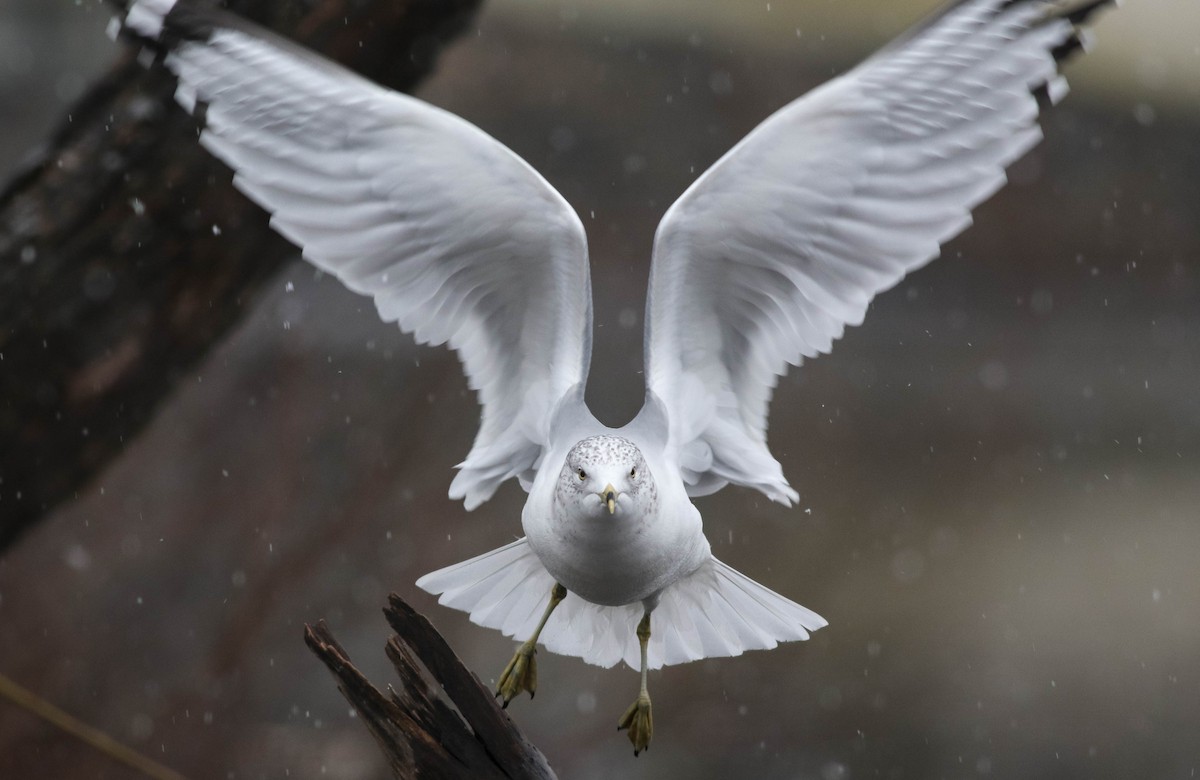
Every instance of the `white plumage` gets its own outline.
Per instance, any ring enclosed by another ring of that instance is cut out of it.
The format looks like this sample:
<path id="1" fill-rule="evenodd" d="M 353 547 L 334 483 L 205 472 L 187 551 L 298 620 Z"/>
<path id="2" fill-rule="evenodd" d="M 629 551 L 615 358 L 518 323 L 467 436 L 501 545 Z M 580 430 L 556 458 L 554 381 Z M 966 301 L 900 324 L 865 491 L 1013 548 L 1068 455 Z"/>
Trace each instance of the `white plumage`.
<path id="1" fill-rule="evenodd" d="M 203 41 L 181 41 L 166 54 L 165 63 L 179 78 L 178 98 L 187 109 L 203 104 L 205 126 L 199 142 L 235 170 L 234 185 L 272 214 L 271 226 L 302 248 L 304 257 L 355 291 L 373 297 L 380 316 L 427 344 L 447 344 L 458 352 L 484 408 L 477 439 L 450 491 L 471 509 L 488 499 L 503 480 L 529 472 L 540 455 L 549 410 L 571 387 L 585 380 L 591 338 L 590 295 L 585 235 L 576 213 L 538 173 L 505 147 L 466 121 L 411 97 L 385 89 L 239 22 L 239 26 L 220 26 L 223 14 L 212 12 L 214 28 Z M 156 30 L 170 2 L 158 0 L 152 5 L 134 4 L 126 23 L 140 30 Z"/>
<path id="2" fill-rule="evenodd" d="M 1057 102 L 1067 91 L 1055 61 L 1084 44 L 1079 27 L 1104 0 L 1067 4 L 1045 0 L 961 0 L 856 68 L 775 112 L 701 176 L 668 211 L 655 237 L 646 318 L 646 407 L 631 424 L 614 431 L 598 423 L 582 402 L 591 348 L 591 299 L 585 231 L 573 210 L 532 168 L 481 130 L 433 106 L 377 86 L 223 12 L 171 0 L 136 0 L 122 21 L 125 32 L 165 52 L 164 64 L 179 77 L 178 102 L 204 119 L 201 143 L 235 171 L 234 184 L 270 212 L 273 227 L 301 247 L 305 258 L 375 301 L 380 316 L 427 343 L 456 349 L 483 407 L 480 430 L 449 491 L 473 509 L 513 476 L 531 493 L 522 516 L 527 538 L 423 578 L 417 583 L 480 624 L 519 638 L 533 636 L 555 582 L 569 591 L 539 637 L 550 650 L 604 666 L 639 663 L 635 627 L 643 614 L 656 616 L 644 668 L 769 648 L 826 625 L 821 617 L 750 580 L 712 557 L 692 498 L 734 482 L 788 505 L 798 498 L 767 446 L 767 416 L 773 388 L 787 367 L 829 351 L 848 325 L 859 325 L 872 298 L 938 255 L 941 245 L 971 224 L 971 210 L 1005 183 L 1005 168 L 1039 140 L 1037 95 Z"/>
<path id="3" fill-rule="evenodd" d="M 712 657 L 736 656 L 747 650 L 772 649 L 781 641 L 808 639 L 809 632 L 827 625 L 819 615 L 759 585 L 711 556 L 700 568 L 666 590 L 653 613 L 658 626 L 649 644 L 650 669 Z M 418 584 L 429 591 L 441 594 L 441 604 L 469 612 L 473 622 L 518 638 L 531 635 L 545 606 L 545 597 L 555 582 L 523 538 L 506 546 L 423 577 Z M 621 661 L 636 669 L 640 649 L 634 630 L 643 613 L 640 602 L 612 608 L 590 603 L 571 593 L 552 615 L 539 638 L 549 651 L 581 657 L 585 662 L 609 668 Z"/>

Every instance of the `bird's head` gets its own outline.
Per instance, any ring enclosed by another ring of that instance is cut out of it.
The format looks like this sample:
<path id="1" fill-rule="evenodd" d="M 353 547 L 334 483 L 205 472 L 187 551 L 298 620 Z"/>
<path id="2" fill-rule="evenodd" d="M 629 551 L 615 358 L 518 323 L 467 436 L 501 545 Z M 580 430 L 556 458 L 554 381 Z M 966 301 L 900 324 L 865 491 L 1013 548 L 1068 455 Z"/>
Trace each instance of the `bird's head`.
<path id="1" fill-rule="evenodd" d="M 656 495 L 653 478 L 638 447 L 627 439 L 613 435 L 596 435 L 580 441 L 569 451 L 560 475 L 557 498 L 569 508 L 588 517 L 618 519 L 631 512 L 644 512 L 648 509 L 647 500 Z"/>

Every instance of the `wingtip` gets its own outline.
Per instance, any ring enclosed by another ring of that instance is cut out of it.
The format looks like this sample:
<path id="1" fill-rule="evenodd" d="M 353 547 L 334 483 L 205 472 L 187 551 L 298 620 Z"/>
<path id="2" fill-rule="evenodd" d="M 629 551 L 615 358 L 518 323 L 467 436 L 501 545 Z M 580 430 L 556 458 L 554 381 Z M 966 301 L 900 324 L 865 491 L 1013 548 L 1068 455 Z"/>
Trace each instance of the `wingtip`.
<path id="1" fill-rule="evenodd" d="M 136 34 L 146 38 L 155 39 L 159 38 L 163 30 L 165 19 L 175 6 L 176 0 L 137 0 L 127 7 L 122 26 Z"/>
<path id="2" fill-rule="evenodd" d="M 1107 6 L 1119 7 L 1121 4 L 1121 0 L 1090 0 L 1062 15 L 1062 16 L 1076 26 L 1086 24 L 1095 13 Z"/>
<path id="3" fill-rule="evenodd" d="M 799 502 L 799 493 L 788 484 L 785 481 L 780 488 L 771 496 L 771 500 L 784 506 L 790 508 Z"/>
<path id="4" fill-rule="evenodd" d="M 1107 6 L 1120 7 L 1121 0 L 1090 0 L 1085 3 L 1056 16 L 1069 22 L 1072 28 L 1071 34 L 1060 44 L 1052 50 L 1052 55 L 1056 61 L 1060 62 L 1064 61 L 1077 53 L 1085 53 L 1090 51 L 1094 40 L 1092 34 L 1084 27 L 1092 21 L 1093 15 L 1102 10 Z"/>
<path id="5" fill-rule="evenodd" d="M 154 48 L 169 47 L 179 40 L 206 40 L 218 25 L 223 12 L 214 3 L 189 2 L 185 0 L 135 0 L 131 2 L 115 0 L 123 9 L 110 25 L 109 35 L 119 37 L 123 35 L 142 42 Z"/>

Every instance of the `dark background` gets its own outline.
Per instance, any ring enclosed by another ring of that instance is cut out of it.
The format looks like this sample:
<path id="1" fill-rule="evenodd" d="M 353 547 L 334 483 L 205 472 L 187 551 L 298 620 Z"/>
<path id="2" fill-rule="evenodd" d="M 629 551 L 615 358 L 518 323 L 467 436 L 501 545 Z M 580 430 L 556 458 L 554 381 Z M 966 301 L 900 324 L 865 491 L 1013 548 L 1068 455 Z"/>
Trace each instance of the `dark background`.
<path id="1" fill-rule="evenodd" d="M 1011 170 L 1012 185 L 976 212 L 977 224 L 930 265 L 875 301 L 868 318 L 827 356 L 789 374 L 776 394 L 769 438 L 802 502 L 790 511 L 740 488 L 699 501 L 716 555 L 831 621 L 812 641 L 733 659 L 708 660 L 651 674 L 657 728 L 652 750 L 635 761 L 614 723 L 636 691 L 636 673 L 540 654 L 540 695 L 509 710 L 564 778 L 638 777 L 725 778 L 1191 777 L 1200 760 L 1200 574 L 1200 398 L 1200 109 L 1196 6 L 1162 2 L 1111 12 L 1098 29 L 1098 52 L 1069 66 L 1076 92 L 1044 119 L 1047 141 Z M 490 682 L 508 659 L 513 643 L 441 607 L 411 584 L 420 574 L 495 547 L 518 535 L 523 493 L 513 484 L 472 514 L 445 497 L 453 467 L 468 451 L 479 412 L 451 353 L 423 348 L 376 319 L 372 304 L 297 263 L 175 395 L 148 431 L 86 492 L 0 556 L 0 670 L 78 716 L 192 777 L 364 777 L 384 771 L 375 745 L 301 641 L 301 625 L 323 617 L 377 684 L 393 681 L 381 649 L 389 632 L 378 610 L 393 589 L 429 615 L 470 667 Z M 445 58 L 420 95 L 473 121 L 528 159 L 577 207 L 590 233 L 598 340 L 587 397 L 604 422 L 622 424 L 641 404 L 641 313 L 651 238 L 660 214 L 701 171 L 772 110 L 850 64 L 928 10 L 932 3 L 721 3 L 679 4 L 494 2 Z M 94 3 L 10 0 L 0 12 L 0 170 L 10 170 L 115 53 L 102 32 L 108 14 Z M 27 715 L 0 703 L 0 777 L 127 777 L 127 772 Z"/>

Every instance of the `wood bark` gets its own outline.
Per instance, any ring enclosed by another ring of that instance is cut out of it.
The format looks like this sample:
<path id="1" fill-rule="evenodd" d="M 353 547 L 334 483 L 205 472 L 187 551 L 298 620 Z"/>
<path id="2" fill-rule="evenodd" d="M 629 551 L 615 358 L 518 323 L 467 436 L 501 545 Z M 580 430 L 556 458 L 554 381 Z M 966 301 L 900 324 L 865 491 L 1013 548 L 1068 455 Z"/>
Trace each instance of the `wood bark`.
<path id="1" fill-rule="evenodd" d="M 162 68 L 142 69 L 130 50 L 76 103 L 42 151 L 0 193 L 0 551 L 60 503 L 75 496 L 152 418 L 157 407 L 242 315 L 267 280 L 297 250 L 268 228 L 266 214 L 231 187 L 231 173 L 196 144 L 197 124 L 173 103 L 174 81 Z M 390 87 L 408 91 L 430 71 L 439 48 L 466 25 L 480 0 L 230 0 L 228 7 Z"/>
<path id="2" fill-rule="evenodd" d="M 352 663 L 323 621 L 305 628 L 305 642 L 335 675 L 339 688 L 376 739 L 396 778 L 513 778 L 548 780 L 556 777 L 542 754 L 527 740 L 480 681 L 470 673 L 430 623 L 393 593 L 384 612 L 396 634 L 387 642 L 386 651 L 399 676 L 402 686 L 386 695 L 373 686 Z"/>

